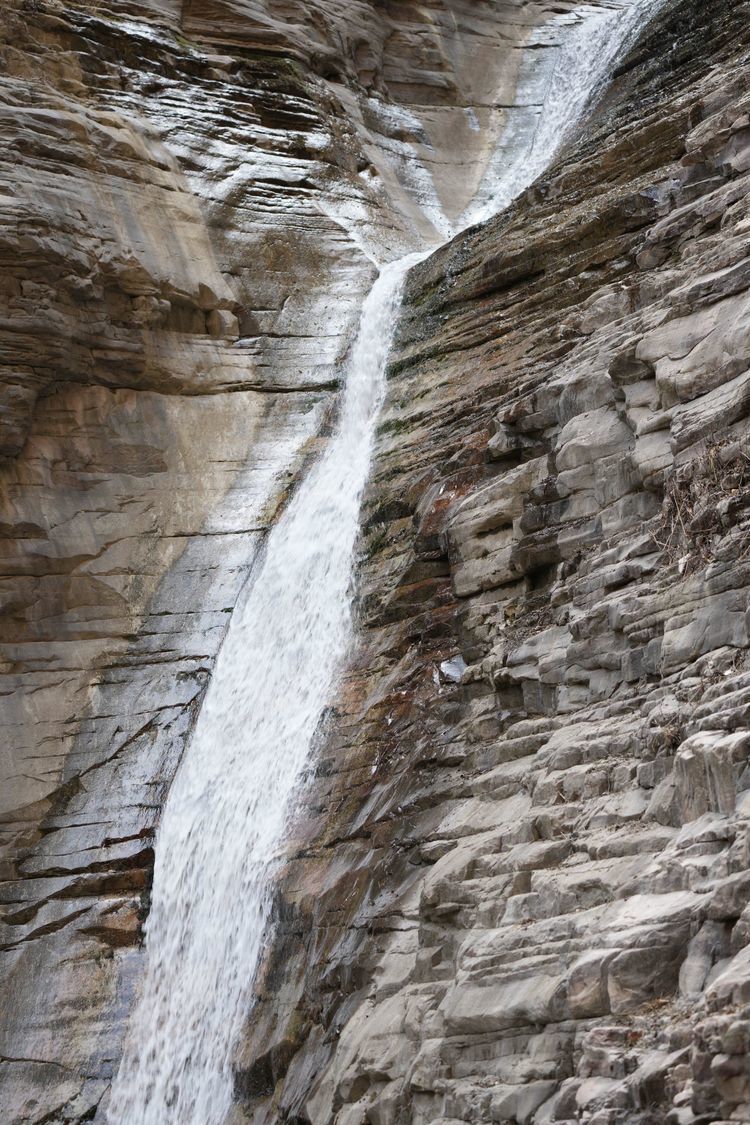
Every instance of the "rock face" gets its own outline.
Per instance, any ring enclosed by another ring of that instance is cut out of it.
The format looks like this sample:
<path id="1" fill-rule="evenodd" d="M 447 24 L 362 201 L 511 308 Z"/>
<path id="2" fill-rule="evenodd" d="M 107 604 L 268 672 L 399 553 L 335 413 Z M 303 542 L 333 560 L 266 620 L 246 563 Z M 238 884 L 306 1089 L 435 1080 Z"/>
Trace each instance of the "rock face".
<path id="1" fill-rule="evenodd" d="M 0 537 L 4 559 L 0 669 L 3 709 L 0 800 L 3 1015 L 0 1028 L 0 1102 L 4 1124 L 99 1120 L 137 976 L 158 814 L 195 719 L 226 623 L 268 528 L 329 427 L 340 368 L 377 260 L 441 240 L 482 187 L 491 151 L 518 142 L 535 127 L 550 66 L 549 17 L 567 34 L 582 6 L 577 0 L 306 3 L 151 0 L 5 0 L 0 15 L 0 103 L 4 141 L 0 180 Z"/>
<path id="2" fill-rule="evenodd" d="M 360 579 L 363 640 L 335 708 L 279 887 L 278 923 L 237 1067 L 237 1122 L 448 1125 L 471 1122 L 679 1125 L 750 1120 L 750 770 L 750 441 L 750 268 L 748 258 L 750 4 L 745 0 L 668 0 L 565 157 L 505 216 L 457 239 L 411 274 L 365 515 Z M 377 260 L 444 237 L 482 185 L 491 150 L 535 125 L 546 69 L 545 21 L 585 6 L 566 2 L 320 3 L 8 0 L 0 17 L 5 168 L 1 171 L 0 528 L 4 553 L 2 651 L 3 1022 L 0 1031 L 0 1105 L 8 1125 L 99 1121 L 138 973 L 158 813 L 193 724 L 231 610 L 276 512 L 328 431 L 340 366 Z"/>
<path id="3" fill-rule="evenodd" d="M 458 1125 L 463 1122 L 689 1125 L 750 1120 L 750 657 L 750 267 L 747 256 L 750 179 L 750 4 L 741 0 L 672 0 L 644 33 L 584 131 L 554 168 L 504 216 L 457 239 L 411 273 L 365 515 L 360 580 L 363 633 L 293 839 L 279 891 L 278 926 L 237 1070 L 244 1120 L 383 1125 Z"/>

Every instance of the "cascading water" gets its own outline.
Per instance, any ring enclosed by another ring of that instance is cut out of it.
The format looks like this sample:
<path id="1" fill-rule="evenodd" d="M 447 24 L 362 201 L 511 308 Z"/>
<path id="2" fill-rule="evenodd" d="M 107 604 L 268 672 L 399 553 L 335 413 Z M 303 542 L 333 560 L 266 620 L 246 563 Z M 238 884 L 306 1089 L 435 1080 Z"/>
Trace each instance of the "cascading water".
<path id="1" fill-rule="evenodd" d="M 404 276 L 419 254 L 384 267 L 363 305 L 359 334 L 350 360 L 340 419 L 325 453 L 309 473 L 270 536 L 262 569 L 234 614 L 189 747 L 165 807 L 156 853 L 153 902 L 147 928 L 148 965 L 143 990 L 135 1011 L 131 1048 L 126 1051 L 109 1109 L 109 1120 L 127 1125 L 221 1125 L 231 1103 L 230 1055 L 247 1008 L 269 913 L 269 864 L 282 838 L 290 798 L 306 765 L 313 737 L 350 640 L 352 560 L 374 433 L 374 422 L 383 396 L 385 368 Z"/>
<path id="2" fill-rule="evenodd" d="M 146 929 L 147 966 L 106 1117 L 112 1125 L 224 1125 L 232 1100 L 232 1054 L 251 1004 L 253 980 L 267 932 L 271 902 L 271 872 L 325 706 L 331 698 L 352 638 L 352 573 L 361 499 L 368 473 L 376 418 L 384 394 L 385 369 L 406 273 L 424 254 L 415 254 L 384 267 L 363 305 L 358 335 L 350 357 L 339 422 L 324 454 L 311 470 L 270 535 L 261 568 L 235 610 L 193 737 L 166 803 L 157 841 L 152 906 Z M 601 68 L 583 65 L 592 50 L 610 65 L 635 26 L 660 0 L 607 8 L 609 22 L 604 35 L 599 8 L 575 35 L 577 62 L 552 81 L 566 101 L 531 138 L 523 168 L 517 159 L 501 176 L 496 168 L 491 187 L 465 217 L 465 225 L 509 203 L 550 161 L 577 116 L 603 77 Z"/>
<path id="3" fill-rule="evenodd" d="M 555 17 L 544 27 L 545 35 L 554 39 L 572 21 L 578 21 L 554 56 L 536 126 L 532 133 L 530 145 L 522 143 L 511 147 L 512 155 L 508 160 L 508 146 L 497 148 L 474 200 L 461 219 L 462 227 L 486 220 L 505 208 L 547 168 L 552 158 L 569 138 L 572 130 L 612 71 L 614 65 L 648 18 L 656 12 L 665 0 L 608 0 L 605 6 L 590 3 L 581 5 L 576 13 L 565 13 Z M 529 81 L 522 68 L 518 84 L 524 86 Z"/>

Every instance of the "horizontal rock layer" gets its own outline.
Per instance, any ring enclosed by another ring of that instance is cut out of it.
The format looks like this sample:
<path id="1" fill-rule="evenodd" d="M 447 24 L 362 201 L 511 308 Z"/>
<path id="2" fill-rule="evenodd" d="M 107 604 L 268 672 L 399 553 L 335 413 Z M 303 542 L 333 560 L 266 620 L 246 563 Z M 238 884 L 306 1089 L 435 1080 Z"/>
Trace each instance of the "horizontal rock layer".
<path id="1" fill-rule="evenodd" d="M 578 1122 L 688 1125 L 750 1120 L 747 1048 L 750 1025 L 750 660 L 750 272 L 748 258 L 750 4 L 733 0 L 672 0 L 644 33 L 580 138 L 508 214 L 458 239 L 411 273 L 366 507 L 360 578 L 363 637 L 296 829 L 279 892 L 277 931 L 237 1072 L 247 1120 L 361 1125 Z"/>

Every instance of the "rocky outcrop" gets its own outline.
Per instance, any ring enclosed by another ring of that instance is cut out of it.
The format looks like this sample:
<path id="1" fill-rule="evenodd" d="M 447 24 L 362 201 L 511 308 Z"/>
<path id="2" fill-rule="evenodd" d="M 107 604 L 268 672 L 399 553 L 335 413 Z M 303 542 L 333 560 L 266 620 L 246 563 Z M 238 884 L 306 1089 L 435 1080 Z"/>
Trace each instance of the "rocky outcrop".
<path id="1" fill-rule="evenodd" d="M 519 142 L 537 124 L 553 39 L 541 27 L 554 13 L 564 34 L 580 6 L 575 0 L 405 4 L 139 0 L 7 0 L 0 15 L 0 98 L 4 143 L 0 180 L 0 538 L 4 559 L 0 671 L 4 726 L 1 791 L 3 1020 L 0 1030 L 0 1100 L 5 1122 L 83 1121 L 96 1114 L 116 1060 L 137 974 L 158 814 L 190 732 L 232 609 L 272 521 L 329 427 L 341 365 L 377 260 L 442 239 L 480 187 L 499 134 Z"/>
<path id="2" fill-rule="evenodd" d="M 366 508 L 360 576 L 363 634 L 294 835 L 279 891 L 278 926 L 237 1073 L 245 1120 L 384 1125 L 458 1125 L 463 1122 L 689 1125 L 750 1120 L 750 927 L 750 664 L 748 658 L 750 567 L 750 274 L 747 257 L 750 127 L 748 85 L 750 6 L 743 0 L 672 0 L 641 38 L 579 139 L 508 214 L 456 240 L 411 273 Z"/>

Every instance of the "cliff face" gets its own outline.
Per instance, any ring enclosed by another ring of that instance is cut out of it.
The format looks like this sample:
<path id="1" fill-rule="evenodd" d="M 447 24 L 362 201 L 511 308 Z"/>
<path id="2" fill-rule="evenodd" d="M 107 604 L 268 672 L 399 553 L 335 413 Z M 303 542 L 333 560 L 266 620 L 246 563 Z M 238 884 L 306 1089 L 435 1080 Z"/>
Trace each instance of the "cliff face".
<path id="1" fill-rule="evenodd" d="M 708 1123 L 750 1120 L 750 822 L 750 601 L 750 267 L 748 256 L 750 4 L 673 0 L 645 33 L 583 132 L 554 168 L 504 216 L 457 239 L 411 273 L 366 507 L 360 577 L 363 636 L 299 821 L 279 893 L 279 923 L 237 1078 L 250 1120 L 432 1125 L 472 1122 Z"/>
<path id="2" fill-rule="evenodd" d="M 750 173 L 749 6 L 744 0 L 668 0 L 585 129 L 553 170 L 505 216 L 457 239 L 411 275 L 365 514 L 360 572 L 363 640 L 336 706 L 279 891 L 279 921 L 237 1069 L 237 1120 L 394 1123 L 568 1121 L 688 1124 L 750 1117 L 746 1080 L 748 976 L 748 585 L 750 578 L 747 192 Z M 547 20 L 587 6 L 565 2 L 284 3 L 256 0 L 111 0 L 110 4 L 9 0 L 0 16 L 0 92 L 5 140 L 0 213 L 0 539 L 4 553 L 2 648 L 3 1021 L 0 1030 L 0 1103 L 8 1123 L 99 1121 L 137 977 L 158 814 L 193 724 L 229 616 L 275 514 L 328 431 L 340 368 L 377 260 L 444 238 L 481 186 L 491 151 L 520 143 L 537 122 L 549 65 Z"/>
<path id="3" fill-rule="evenodd" d="M 510 147 L 535 127 L 553 41 L 537 27 L 581 5 L 555 2 L 308 3 L 7 0 L 0 15 L 0 98 L 4 143 L 0 176 L 0 541 L 4 557 L 0 668 L 4 734 L 1 765 L 3 1019 L 0 1029 L 0 1102 L 6 1122 L 89 1121 L 107 1091 L 139 969 L 156 825 L 235 601 L 279 507 L 324 438 L 335 406 L 338 373 L 378 260 L 442 239 L 481 185 L 490 154 L 506 133 Z"/>

